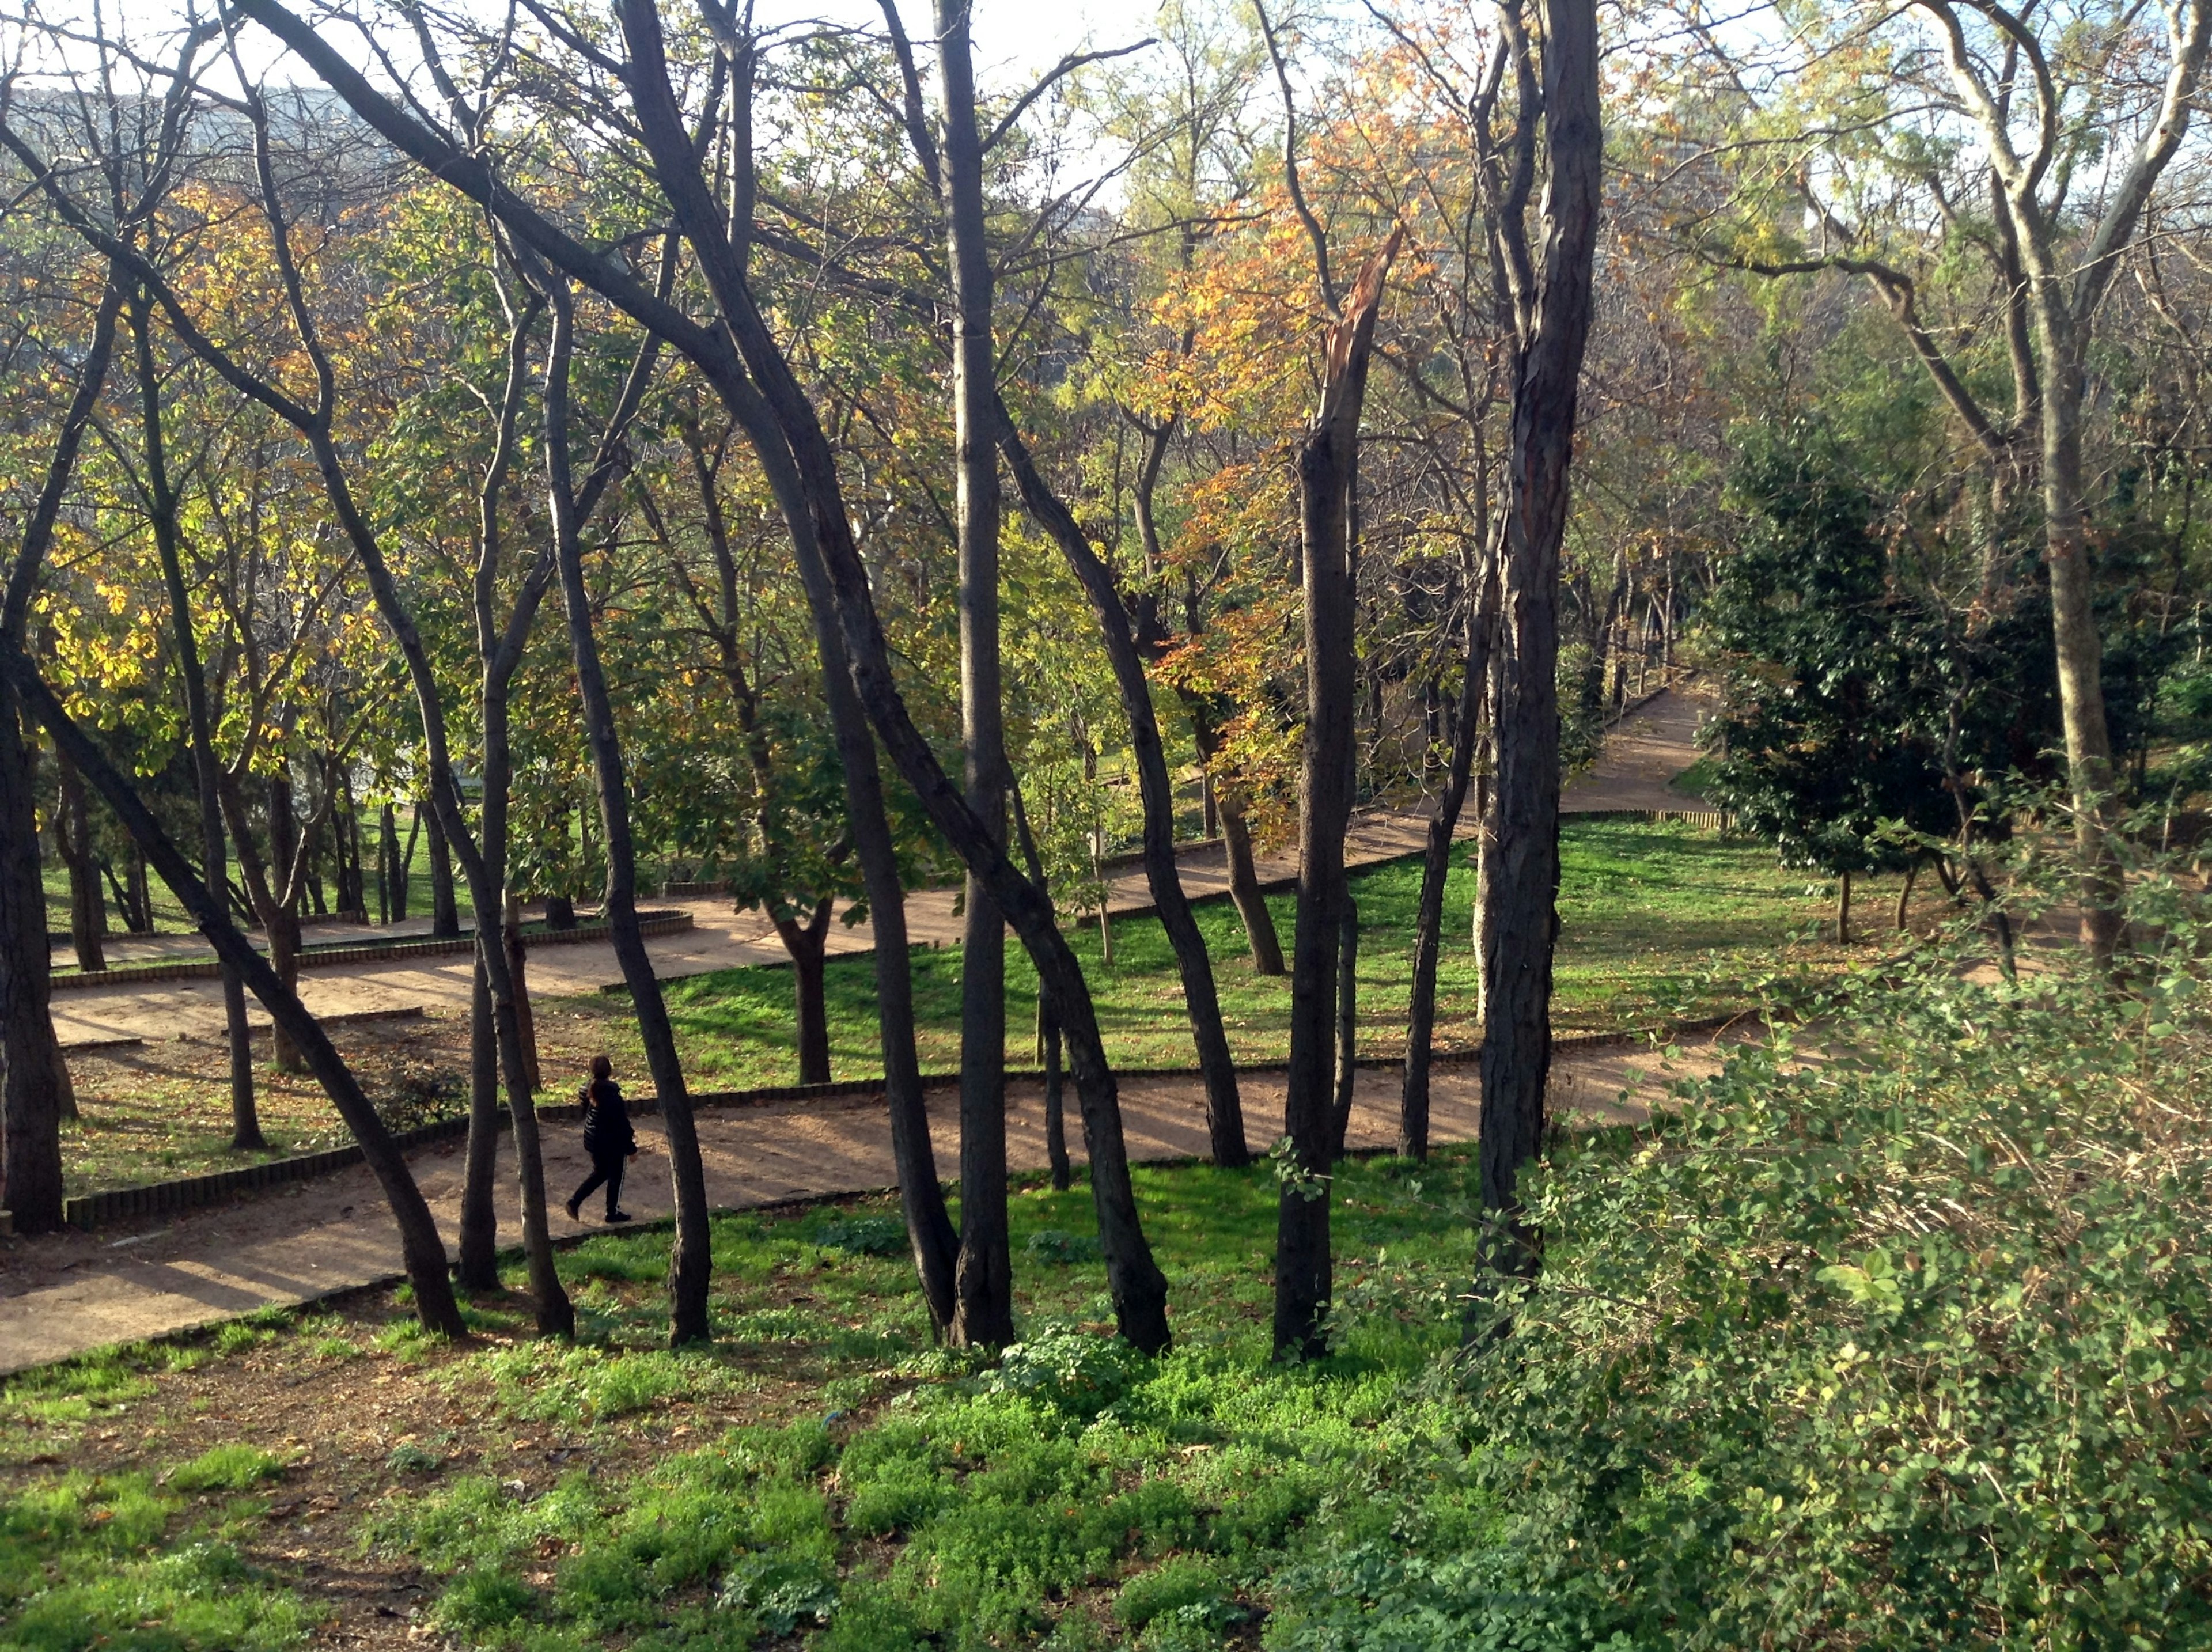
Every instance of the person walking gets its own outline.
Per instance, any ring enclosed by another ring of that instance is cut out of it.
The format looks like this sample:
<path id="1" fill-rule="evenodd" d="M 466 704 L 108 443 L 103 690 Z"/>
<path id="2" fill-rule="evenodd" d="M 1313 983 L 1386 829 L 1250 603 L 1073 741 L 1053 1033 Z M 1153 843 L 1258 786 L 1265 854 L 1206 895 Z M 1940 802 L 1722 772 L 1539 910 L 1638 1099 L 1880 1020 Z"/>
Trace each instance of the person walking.
<path id="1" fill-rule="evenodd" d="M 582 1090 L 584 1145 L 593 1163 L 593 1171 L 565 1205 L 568 1218 L 577 1221 L 582 1201 L 604 1182 L 606 1189 L 606 1222 L 623 1223 L 633 1219 L 619 1207 L 618 1198 L 627 1160 L 636 1156 L 635 1137 L 620 1089 L 612 1080 L 611 1060 L 604 1054 L 592 1059 L 591 1080 Z"/>

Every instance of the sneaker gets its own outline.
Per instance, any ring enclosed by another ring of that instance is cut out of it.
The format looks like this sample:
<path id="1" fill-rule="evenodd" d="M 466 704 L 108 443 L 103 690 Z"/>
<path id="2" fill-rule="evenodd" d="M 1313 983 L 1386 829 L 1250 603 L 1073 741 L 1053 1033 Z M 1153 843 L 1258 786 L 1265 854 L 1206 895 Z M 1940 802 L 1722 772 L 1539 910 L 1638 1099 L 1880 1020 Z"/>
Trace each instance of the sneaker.
<path id="1" fill-rule="evenodd" d="M 580 1220 L 580 1202 L 572 1199 L 564 1206 L 568 1218 L 572 1223 Z"/>
<path id="2" fill-rule="evenodd" d="M 618 1210 L 608 1212 L 605 1220 L 611 1224 L 627 1223 L 633 1219 L 629 1212 Z"/>

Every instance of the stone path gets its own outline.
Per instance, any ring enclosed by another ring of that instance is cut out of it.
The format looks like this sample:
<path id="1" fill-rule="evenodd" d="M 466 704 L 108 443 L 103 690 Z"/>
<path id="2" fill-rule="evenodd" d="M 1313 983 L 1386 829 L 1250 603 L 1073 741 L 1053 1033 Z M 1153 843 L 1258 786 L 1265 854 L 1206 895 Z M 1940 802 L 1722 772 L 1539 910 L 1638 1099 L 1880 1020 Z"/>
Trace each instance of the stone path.
<path id="1" fill-rule="evenodd" d="M 295 1304 L 396 1277 L 401 1268 L 397 1230 L 368 1170 L 360 1166 L 278 1193 L 126 1230 L 0 1242 L 0 1375 L 119 1342 L 168 1333 L 272 1305 Z M 879 1096 L 704 1109 L 699 1121 L 710 1200 L 725 1210 L 888 1187 L 895 1182 L 887 1122 Z M 1662 1097 L 1668 1081 L 1711 1071 L 1717 1060 L 1710 1044 L 1692 1045 L 1671 1066 L 1653 1052 L 1621 1047 L 1563 1050 L 1554 1068 L 1553 1109 L 1592 1122 L 1637 1118 Z M 1141 1162 L 1188 1160 L 1206 1151 L 1202 1092 L 1194 1078 L 1125 1080 L 1121 1090 L 1130 1156 Z M 1439 1143 L 1474 1139 L 1480 1090 L 1475 1063 L 1439 1063 L 1432 1088 L 1432 1131 Z M 659 1120 L 647 1116 L 623 1202 L 641 1220 L 667 1215 L 672 1200 Z M 1399 1073 L 1379 1067 L 1361 1072 L 1350 1139 L 1356 1148 L 1394 1145 Z M 455 1243 L 463 1157 L 458 1140 L 414 1154 L 413 1169 L 441 1224 L 449 1250 Z M 1010 1087 L 1009 1162 L 1018 1172 L 1045 1168 L 1041 1085 L 1029 1081 Z M 1279 1134 L 1285 1088 L 1280 1070 L 1248 1072 L 1242 1085 L 1250 1145 L 1258 1152 Z M 548 1191 L 559 1202 L 589 1169 L 574 1126 L 548 1124 Z M 956 1091 L 946 1089 L 930 1096 L 939 1172 L 954 1175 L 960 1151 Z M 511 1136 L 503 1136 L 499 1180 L 502 1242 L 517 1243 L 520 1221 Z M 1081 1135 L 1069 1095 L 1071 1151 L 1081 1161 Z M 556 1234 L 574 1235 L 597 1224 L 569 1223 L 556 1211 Z"/>

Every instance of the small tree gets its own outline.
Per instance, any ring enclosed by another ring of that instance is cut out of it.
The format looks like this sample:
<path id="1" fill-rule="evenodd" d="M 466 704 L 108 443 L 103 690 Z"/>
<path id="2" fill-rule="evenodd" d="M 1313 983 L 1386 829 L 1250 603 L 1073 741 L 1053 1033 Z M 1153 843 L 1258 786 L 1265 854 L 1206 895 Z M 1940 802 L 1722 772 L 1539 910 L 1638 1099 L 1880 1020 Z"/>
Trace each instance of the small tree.
<path id="1" fill-rule="evenodd" d="M 2030 601 L 2001 620 L 1972 624 L 1908 589 L 1875 528 L 1880 501 L 1827 430 L 1802 424 L 1751 441 L 1731 483 L 1731 502 L 1746 518 L 1736 550 L 1723 563 L 1705 616 L 1723 659 L 1723 709 L 1707 732 L 1717 750 L 1714 793 L 1747 830 L 1774 841 L 1785 865 L 1814 868 L 1838 879 L 1838 939 L 1846 941 L 1852 875 L 1905 866 L 1912 854 L 1878 835 L 1883 821 L 1898 819 L 1921 834 L 1958 835 L 1965 850 L 1982 812 L 1987 776 L 2033 768 L 2055 730 L 2046 648 L 2028 633 L 2043 605 Z"/>

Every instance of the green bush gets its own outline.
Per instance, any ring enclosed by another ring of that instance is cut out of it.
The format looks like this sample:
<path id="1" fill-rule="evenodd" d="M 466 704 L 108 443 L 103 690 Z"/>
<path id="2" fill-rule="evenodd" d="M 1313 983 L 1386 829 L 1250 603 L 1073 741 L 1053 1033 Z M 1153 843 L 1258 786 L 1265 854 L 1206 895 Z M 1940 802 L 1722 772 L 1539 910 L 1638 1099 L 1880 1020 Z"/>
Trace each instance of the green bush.
<path id="1" fill-rule="evenodd" d="M 1136 1575 L 1123 1584 L 1115 1600 L 1115 1617 L 1132 1628 L 1141 1629 L 1164 1614 L 1192 1607 L 1218 1607 L 1231 1594 L 1214 1564 L 1192 1557 L 1169 1560 L 1159 1567 Z"/>
<path id="2" fill-rule="evenodd" d="M 1836 1045 L 1818 1057 L 1783 1036 L 1740 1051 L 1661 1128 L 1600 1140 L 1530 1176 L 1530 1214 L 1547 1237 L 1544 1277 L 1528 1292 L 1499 1285 L 1471 1355 L 1458 1369 L 1473 1478 L 1510 1514 L 1480 1551 L 1411 1552 L 1382 1542 L 1325 1555 L 1282 1579 L 1271 1646 L 1592 1644 L 1616 1632 L 1640 1645 L 2177 1647 L 2212 1643 L 2212 1490 L 2203 1456 L 2212 1423 L 2212 1026 L 2195 960 L 2202 932 L 2168 916 L 2166 954 L 2138 959 L 2124 991 L 2061 952 L 2014 986 L 1961 978 L 1962 957 L 1933 953 L 1896 985 L 1856 987 L 1811 1006 Z"/>

